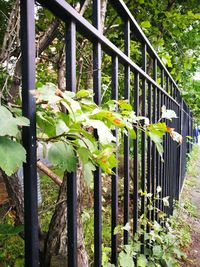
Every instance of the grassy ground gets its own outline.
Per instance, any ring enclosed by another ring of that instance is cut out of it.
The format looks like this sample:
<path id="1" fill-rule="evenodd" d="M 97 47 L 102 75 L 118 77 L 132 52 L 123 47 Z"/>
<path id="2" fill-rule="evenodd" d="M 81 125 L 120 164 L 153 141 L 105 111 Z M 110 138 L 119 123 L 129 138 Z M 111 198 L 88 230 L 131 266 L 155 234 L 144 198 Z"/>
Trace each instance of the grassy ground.
<path id="1" fill-rule="evenodd" d="M 184 267 L 200 267 L 200 257 L 199 259 L 200 251 L 200 205 L 199 207 L 200 199 L 200 147 L 194 144 L 192 152 L 190 155 L 190 159 L 187 165 L 187 171 L 185 183 L 181 197 L 180 206 L 183 210 L 182 215 L 181 213 L 182 221 L 183 219 L 190 229 L 191 241 L 189 246 L 187 247 L 185 251 L 187 255 L 187 260 L 181 264 Z"/>

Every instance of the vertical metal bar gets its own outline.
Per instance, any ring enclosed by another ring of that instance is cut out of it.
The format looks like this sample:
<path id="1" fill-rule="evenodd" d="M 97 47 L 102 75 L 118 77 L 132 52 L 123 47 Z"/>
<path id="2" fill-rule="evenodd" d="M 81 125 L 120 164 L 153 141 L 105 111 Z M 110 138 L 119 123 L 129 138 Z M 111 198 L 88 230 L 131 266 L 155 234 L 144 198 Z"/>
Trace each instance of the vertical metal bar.
<path id="1" fill-rule="evenodd" d="M 113 175 L 112 176 L 112 201 L 111 212 L 112 210 L 111 219 L 111 263 L 116 265 L 117 263 L 117 235 L 114 234 L 114 230 L 117 225 L 118 221 L 118 168 L 114 168 L 113 170 L 115 174 Z M 117 100 L 118 100 L 118 58 L 117 56 L 113 56 L 112 61 L 112 99 Z M 116 128 L 113 132 L 114 136 L 117 137 L 117 130 Z M 117 151 L 116 154 L 118 153 Z"/>
<path id="2" fill-rule="evenodd" d="M 134 186 L 133 209 L 133 229 L 134 235 L 137 231 L 138 227 L 138 174 L 139 170 L 138 163 L 138 131 L 136 128 L 135 130 L 137 137 L 134 141 Z M 136 72 L 135 74 L 134 81 L 134 110 L 137 117 L 139 114 L 139 73 Z"/>
<path id="3" fill-rule="evenodd" d="M 152 159 L 152 153 L 151 155 L 152 143 L 150 137 L 148 137 L 147 144 L 147 193 L 151 193 L 151 175 L 152 169 L 151 171 Z M 152 121 L 152 85 L 150 82 L 148 85 L 148 117 L 150 121 L 150 124 Z M 148 210 L 147 217 L 150 222 L 151 220 L 151 213 L 148 208 Z M 151 205 L 150 204 L 150 200 L 151 199 L 147 198 L 147 206 Z M 147 230 L 149 233 L 149 225 L 147 225 Z"/>
<path id="4" fill-rule="evenodd" d="M 129 140 L 129 136 L 125 136 L 124 139 L 124 226 L 129 220 L 129 191 L 130 175 L 129 171 L 130 167 L 129 160 L 129 145 L 130 147 Z M 125 66 L 124 73 L 124 98 L 128 100 L 129 103 L 130 101 L 130 68 L 129 66 Z M 125 49 L 125 53 L 129 58 L 130 56 L 130 21 L 126 21 L 125 24 L 125 30 L 124 39 L 125 45 L 124 43 Z M 124 231 L 124 244 L 128 244 L 128 231 Z"/>
<path id="5" fill-rule="evenodd" d="M 173 98 L 173 84 L 171 80 L 169 81 L 170 85 L 170 94 Z"/>
<path id="6" fill-rule="evenodd" d="M 153 208 L 151 216 L 152 220 L 156 219 L 155 218 L 155 195 L 156 179 L 156 148 L 155 143 L 152 143 L 152 191 L 152 200 L 154 208 Z M 155 123 L 156 117 L 156 88 L 153 88 L 153 110 L 152 119 L 152 123 Z"/>
<path id="7" fill-rule="evenodd" d="M 167 157 L 166 162 L 167 162 L 166 173 L 166 196 L 169 196 L 169 189 L 170 173 L 171 169 L 169 168 L 171 167 L 170 164 L 170 159 L 171 161 L 170 156 L 171 156 L 170 149 L 170 138 L 168 134 L 167 136 L 167 150 L 166 157 L 167 155 L 166 159 Z M 167 96 L 167 100 L 166 105 L 169 110 L 170 108 L 170 100 Z M 167 215 L 169 215 L 169 207 L 165 207 L 165 212 L 166 210 Z M 171 125 L 172 124 L 169 124 L 169 128 Z"/>
<path id="8" fill-rule="evenodd" d="M 173 203 L 173 194 L 172 196 L 173 187 L 172 189 L 173 183 L 173 170 L 174 172 L 173 167 L 173 159 L 174 161 L 173 156 L 174 158 L 173 151 L 173 144 L 171 138 L 169 141 L 169 173 L 168 184 L 169 200 L 168 215 L 172 214 L 171 213 L 171 211 Z M 172 102 L 170 98 L 169 103 L 169 109 L 172 109 Z M 170 124 L 170 127 L 173 127 L 172 121 Z"/>
<path id="9" fill-rule="evenodd" d="M 157 189 L 158 186 L 160 186 L 160 156 L 158 152 L 156 154 L 157 163 L 156 174 L 156 189 Z M 157 107 L 156 122 L 159 121 L 160 117 L 160 92 L 158 88 L 157 91 Z M 158 200 L 156 200 L 155 206 L 156 204 L 156 209 L 158 209 L 160 208 L 160 201 Z M 156 219 L 158 222 L 158 210 L 157 210 L 156 215 Z M 156 194 L 157 194 L 157 190 L 156 190 Z"/>
<path id="10" fill-rule="evenodd" d="M 76 173 L 68 173 L 67 176 L 67 217 L 68 239 L 68 267 L 77 267 L 77 180 Z M 66 89 L 76 93 L 76 25 L 74 21 L 70 21 L 66 26 Z"/>
<path id="11" fill-rule="evenodd" d="M 168 186 L 169 168 L 169 163 L 168 165 L 169 159 L 169 136 L 167 133 L 164 138 L 164 178 L 163 195 L 164 197 L 168 196 Z M 166 90 L 170 95 L 169 84 L 169 78 L 167 74 L 166 75 Z M 164 104 L 169 110 L 168 101 L 169 101 L 167 96 L 164 96 Z M 163 205 L 163 210 L 166 214 L 167 210 L 167 207 Z"/>
<path id="12" fill-rule="evenodd" d="M 181 146 L 179 146 L 178 153 L 178 157 L 179 161 L 178 164 L 179 165 L 178 172 L 178 183 L 177 185 L 178 189 L 177 200 L 179 200 L 179 198 L 181 187 L 181 181 L 182 165 L 182 148 L 183 150 L 182 144 Z M 180 97 L 180 92 L 178 92 L 178 97 L 179 97 L 178 101 L 179 105 L 178 110 L 179 108 L 178 117 L 179 117 L 178 122 L 179 126 L 178 124 L 178 131 L 182 136 L 183 132 L 183 127 L 182 123 L 183 124 L 182 120 L 183 116 L 182 111 L 183 113 L 182 108 L 182 104 L 183 106 L 181 95 Z"/>
<path id="13" fill-rule="evenodd" d="M 177 100 L 177 90 L 175 86 L 174 87 L 174 99 Z"/>
<path id="14" fill-rule="evenodd" d="M 169 214 L 171 214 L 172 207 L 173 203 L 173 188 L 174 178 L 173 180 L 174 172 L 173 164 L 174 160 L 174 154 L 173 143 L 171 139 L 170 142 L 170 152 L 169 157 L 170 167 L 169 184 L 169 197 L 170 195 L 169 202 Z M 172 102 L 170 98 L 170 103 L 169 108 L 172 109 L 173 109 Z M 172 120 L 171 125 L 171 127 L 174 128 L 174 123 Z M 173 94 L 172 95 L 173 97 Z"/>
<path id="15" fill-rule="evenodd" d="M 162 190 L 160 194 L 161 201 L 160 202 L 160 209 L 163 210 L 163 204 L 162 200 L 163 196 L 164 184 L 164 164 L 166 164 L 162 161 L 160 161 L 161 163 L 160 168 L 161 184 L 161 190 Z M 162 69 L 161 72 L 161 86 L 164 90 L 164 80 L 165 76 L 164 69 Z M 161 93 L 161 109 L 164 104 L 164 95 L 165 94 Z M 164 161 L 165 153 L 165 149 L 164 145 L 165 139 L 165 135 L 163 138 L 163 159 Z"/>
<path id="16" fill-rule="evenodd" d="M 158 59 L 154 58 L 153 65 L 153 78 L 157 83 L 157 60 Z"/>
<path id="17" fill-rule="evenodd" d="M 38 215 L 37 188 L 36 145 L 36 121 L 35 116 L 36 110 L 35 99 L 30 90 L 35 90 L 35 31 L 34 8 L 34 0 L 21 0 L 21 28 L 22 62 L 22 114 L 30 120 L 30 127 L 23 127 L 22 136 L 23 144 L 26 150 L 27 154 L 26 162 L 23 166 L 24 178 L 24 213 L 25 235 L 25 267 L 34 267 L 39 266 L 39 251 L 38 228 Z"/>
<path id="18" fill-rule="evenodd" d="M 170 95 L 169 86 L 169 78 L 167 74 L 166 75 L 166 90 Z"/>
<path id="19" fill-rule="evenodd" d="M 154 200 L 155 196 L 156 178 L 156 147 L 154 143 L 153 142 L 152 149 L 152 194 L 153 204 L 154 208 L 153 208 L 151 216 L 153 221 L 155 218 L 155 202 Z M 156 100 L 157 90 L 158 89 L 154 88 L 153 93 L 153 107 L 152 122 L 155 123 L 156 121 L 156 117 L 157 105 Z M 153 65 L 153 72 L 154 80 L 157 81 L 157 60 L 158 59 L 154 58 Z"/>
<path id="20" fill-rule="evenodd" d="M 146 190 L 146 136 L 144 132 L 142 132 L 141 139 L 142 144 L 141 145 L 141 156 L 142 160 L 141 165 L 141 186 L 142 192 L 145 192 Z M 142 116 L 145 116 L 146 118 L 146 82 L 145 78 L 142 78 Z M 147 53 L 146 48 L 147 50 L 146 43 L 144 43 L 142 48 L 142 68 L 146 73 L 146 61 Z M 142 196 L 141 197 L 141 214 L 144 214 L 145 212 L 145 199 L 144 195 Z M 144 235 L 142 235 L 141 238 L 142 245 L 141 248 L 141 252 L 144 253 Z"/>
<path id="21" fill-rule="evenodd" d="M 166 180 L 167 164 L 167 135 L 165 134 L 163 142 L 164 146 L 164 153 L 163 157 L 164 161 L 163 166 L 163 183 L 162 194 L 162 198 L 166 196 Z M 163 95 L 163 105 L 166 105 L 166 102 L 167 96 Z M 163 204 L 163 201 L 162 203 L 163 209 L 162 209 L 165 213 L 165 208 Z"/>
<path id="22" fill-rule="evenodd" d="M 177 183 L 176 181 L 176 188 L 177 188 L 176 192 L 176 196 L 175 196 L 177 201 L 179 200 L 180 188 L 180 174 L 181 168 L 180 170 L 181 158 L 181 147 L 180 145 L 177 149 L 177 166 L 178 164 L 176 179 Z M 178 110 L 177 115 L 178 116 L 177 123 L 177 130 L 181 135 L 181 116 L 182 118 L 181 111 L 181 107 L 180 92 L 177 92 L 178 96 L 178 102 L 180 106 L 177 107 L 177 112 Z"/>
<path id="23" fill-rule="evenodd" d="M 94 173 L 94 267 L 101 267 L 102 265 L 102 200 L 101 202 L 102 194 L 101 168 L 100 170 L 99 166 Z M 94 100 L 97 105 L 100 105 L 101 101 L 101 44 L 97 42 L 96 41 L 93 45 L 93 80 Z M 101 30 L 101 1 L 99 0 L 93 0 L 93 24 L 100 32 Z"/>

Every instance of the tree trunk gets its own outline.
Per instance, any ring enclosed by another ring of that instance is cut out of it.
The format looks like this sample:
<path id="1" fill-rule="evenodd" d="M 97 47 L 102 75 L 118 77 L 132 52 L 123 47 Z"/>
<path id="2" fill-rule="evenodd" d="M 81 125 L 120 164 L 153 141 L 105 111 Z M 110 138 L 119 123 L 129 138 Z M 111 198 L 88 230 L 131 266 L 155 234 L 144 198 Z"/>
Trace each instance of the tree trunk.
<path id="1" fill-rule="evenodd" d="M 58 75 L 57 79 L 58 87 L 61 91 L 65 91 L 66 89 L 66 75 L 65 66 L 66 62 L 65 57 L 65 46 L 64 46 L 60 54 L 60 56 L 58 62 L 58 72 L 57 70 Z"/>
<path id="2" fill-rule="evenodd" d="M 45 247 L 44 260 L 44 267 L 67 267 L 67 259 L 68 255 L 67 246 L 67 202 L 66 198 L 67 186 L 67 173 L 65 173 L 62 185 L 60 189 L 59 195 L 56 207 L 50 224 L 48 233 Z M 83 224 L 81 218 L 82 201 L 83 183 L 83 178 L 81 174 L 81 168 L 79 168 L 77 172 L 77 213 L 78 217 L 77 226 L 77 240 L 78 246 L 77 250 L 78 260 L 78 267 L 88 267 L 88 258 L 84 243 Z"/>
<path id="3" fill-rule="evenodd" d="M 12 206 L 16 213 L 16 219 L 15 221 L 16 225 L 23 224 L 24 224 L 24 200 L 22 191 L 17 174 L 14 174 L 9 177 L 1 170 L 0 171 L 0 176 L 2 177 L 5 184 L 6 188 L 9 198 L 11 206 Z"/>

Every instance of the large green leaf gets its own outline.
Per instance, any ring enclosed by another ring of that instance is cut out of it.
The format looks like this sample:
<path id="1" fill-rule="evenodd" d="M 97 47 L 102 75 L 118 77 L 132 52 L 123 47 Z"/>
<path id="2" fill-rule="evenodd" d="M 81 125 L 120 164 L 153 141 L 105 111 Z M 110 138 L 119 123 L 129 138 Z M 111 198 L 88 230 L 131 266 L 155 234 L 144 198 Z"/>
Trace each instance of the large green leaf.
<path id="1" fill-rule="evenodd" d="M 23 117 L 16 117 L 18 118 L 13 117 L 12 113 L 6 108 L 4 106 L 0 106 L 0 126 L 1 124 L 0 131 L 0 136 L 6 136 L 4 135 L 12 136 L 16 137 L 18 133 L 18 126 L 28 126 L 29 124 L 29 122 L 27 118 Z"/>
<path id="2" fill-rule="evenodd" d="M 80 147 L 77 151 L 78 154 L 80 159 L 84 165 L 85 164 L 88 162 L 89 158 L 89 157 L 91 153 L 88 149 L 84 147 Z"/>
<path id="3" fill-rule="evenodd" d="M 92 90 L 81 90 L 77 92 L 76 95 L 77 98 L 92 98 L 94 94 Z"/>
<path id="4" fill-rule="evenodd" d="M 149 132 L 148 134 L 154 143 L 155 143 L 157 150 L 159 153 L 162 159 L 163 153 L 163 148 L 162 141 L 163 141 L 161 137 L 153 132 Z"/>
<path id="5" fill-rule="evenodd" d="M 45 135 L 51 137 L 56 135 L 56 119 L 51 116 L 48 114 L 44 112 L 38 111 L 36 115 L 37 126 L 41 129 L 42 133 L 42 135 Z"/>
<path id="6" fill-rule="evenodd" d="M 119 255 L 119 262 L 121 267 L 134 267 L 135 265 L 133 261 L 133 260 L 132 256 L 125 253 L 126 252 L 121 252 Z"/>
<path id="7" fill-rule="evenodd" d="M 22 163 L 26 161 L 26 152 L 22 145 L 6 137 L 0 137 L 0 167 L 4 170 L 6 174 L 10 176 L 11 175 L 22 165 Z"/>
<path id="8" fill-rule="evenodd" d="M 162 256 L 163 252 L 162 247 L 159 245 L 154 245 L 153 248 L 153 255 L 154 255 L 159 258 Z"/>
<path id="9" fill-rule="evenodd" d="M 29 120 L 25 117 L 15 117 L 17 118 L 13 118 L 15 119 L 15 123 L 20 126 L 29 126 L 30 125 Z"/>
<path id="10" fill-rule="evenodd" d="M 44 85 L 36 90 L 33 91 L 33 94 L 35 94 L 38 100 L 41 101 L 45 101 L 51 103 L 49 104 L 54 104 L 62 99 L 54 93 L 56 93 L 56 89 L 57 89 L 56 85 L 55 85 L 51 83 L 46 83 L 48 84 Z"/>
<path id="11" fill-rule="evenodd" d="M 66 124 L 63 120 L 59 119 L 57 122 L 56 127 L 56 135 L 59 135 L 64 134 L 70 131 L 69 130 L 69 129 Z"/>
<path id="12" fill-rule="evenodd" d="M 117 160 L 114 151 L 115 153 L 115 149 L 111 146 L 108 145 L 103 147 L 102 146 L 102 150 L 98 150 L 95 152 L 97 156 L 96 157 L 96 161 L 103 171 L 110 174 L 114 174 L 113 173 L 112 169 L 117 166 L 118 161 Z"/>
<path id="13" fill-rule="evenodd" d="M 139 254 L 137 265 L 138 263 L 138 267 L 147 267 L 148 265 L 148 261 L 145 255 L 141 254 L 140 256 Z"/>
<path id="14" fill-rule="evenodd" d="M 116 141 L 116 139 L 113 135 L 110 130 L 102 121 L 96 120 L 88 120 L 86 124 L 89 126 L 91 126 L 96 129 L 97 129 L 97 131 L 99 138 L 100 143 L 104 145 L 105 144 L 109 144 Z"/>
<path id="15" fill-rule="evenodd" d="M 52 164 L 58 166 L 64 170 L 67 170 L 68 172 L 72 172 L 76 170 L 76 167 L 77 159 L 72 146 L 61 141 L 59 141 L 54 143 L 53 143 L 50 149 L 49 148 L 48 157 L 49 159 Z"/>
<path id="16" fill-rule="evenodd" d="M 91 185 L 93 178 L 93 171 L 97 170 L 96 169 L 96 168 L 92 162 L 90 161 L 88 161 L 85 165 L 84 163 L 83 170 L 84 178 L 88 186 Z"/>
<path id="17" fill-rule="evenodd" d="M 91 115 L 90 116 L 91 119 L 95 119 L 109 122 L 108 126 L 109 125 L 114 125 L 122 128 L 122 127 L 126 126 L 125 125 L 120 114 L 118 113 L 105 110 L 100 110 L 96 109 L 96 111 Z"/>

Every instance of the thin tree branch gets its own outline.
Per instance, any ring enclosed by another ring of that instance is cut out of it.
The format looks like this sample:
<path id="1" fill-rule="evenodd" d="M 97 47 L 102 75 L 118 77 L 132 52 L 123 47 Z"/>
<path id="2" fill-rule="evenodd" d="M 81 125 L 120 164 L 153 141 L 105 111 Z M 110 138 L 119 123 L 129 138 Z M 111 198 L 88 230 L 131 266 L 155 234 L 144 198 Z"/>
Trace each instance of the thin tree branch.
<path id="1" fill-rule="evenodd" d="M 43 163 L 41 161 L 37 161 L 37 167 L 44 173 L 48 176 L 59 186 L 61 186 L 62 182 L 61 178 L 51 170 Z"/>

